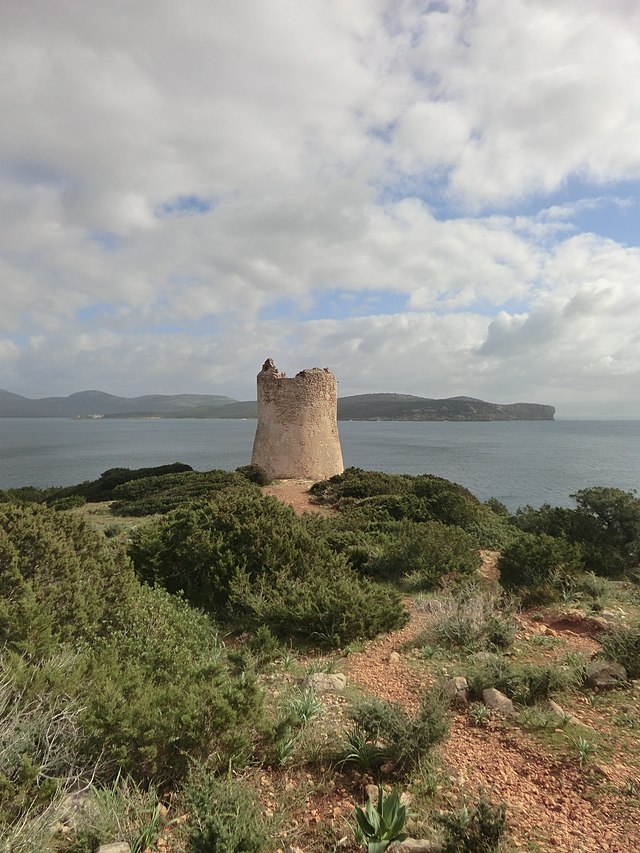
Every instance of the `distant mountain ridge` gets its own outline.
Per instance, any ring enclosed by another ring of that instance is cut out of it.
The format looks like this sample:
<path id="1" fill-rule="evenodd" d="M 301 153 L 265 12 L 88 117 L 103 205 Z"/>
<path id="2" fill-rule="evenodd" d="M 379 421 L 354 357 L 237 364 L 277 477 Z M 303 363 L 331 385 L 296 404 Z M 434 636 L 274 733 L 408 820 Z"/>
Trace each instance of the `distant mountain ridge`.
<path id="1" fill-rule="evenodd" d="M 202 406 L 214 407 L 236 402 L 233 398 L 220 395 L 199 395 L 191 394 L 169 395 L 148 395 L 131 398 L 122 397 L 95 390 L 77 392 L 66 397 L 51 397 L 36 399 L 31 399 L 9 392 L 0 390 L 0 417 L 86 417 L 119 414 L 136 414 L 150 412 L 159 415 L 165 415 Z"/>
<path id="2" fill-rule="evenodd" d="M 118 418 L 144 417 L 249 419 L 257 417 L 257 403 L 253 401 L 239 401 L 227 396 L 189 394 L 167 395 L 147 395 L 130 398 L 121 397 L 96 390 L 77 392 L 66 397 L 54 397 L 30 399 L 11 392 L 0 390 L 0 418 L 22 417 L 89 418 L 95 417 Z M 343 397 L 338 400 L 338 420 L 427 421 L 485 421 L 554 420 L 554 406 L 530 403 L 497 404 L 466 396 L 438 399 L 392 393 L 378 393 Z"/>

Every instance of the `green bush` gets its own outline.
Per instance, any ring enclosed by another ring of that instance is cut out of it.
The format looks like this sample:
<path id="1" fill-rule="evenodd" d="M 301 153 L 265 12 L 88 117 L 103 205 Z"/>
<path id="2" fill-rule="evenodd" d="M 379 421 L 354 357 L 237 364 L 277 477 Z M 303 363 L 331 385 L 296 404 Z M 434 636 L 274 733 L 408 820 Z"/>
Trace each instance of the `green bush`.
<path id="1" fill-rule="evenodd" d="M 6 675 L 16 687 L 16 698 L 27 707 L 32 702 L 41 703 L 41 696 L 50 696 L 52 701 L 74 700 L 82 709 L 75 720 L 80 730 L 78 756 L 88 767 L 100 759 L 100 778 L 111 778 L 118 772 L 128 773 L 137 781 L 157 780 L 173 784 L 184 775 L 190 760 L 216 753 L 223 764 L 231 758 L 243 759 L 250 747 L 251 729 L 260 715 L 260 694 L 252 677 L 245 673 L 233 674 L 209 618 L 164 591 L 141 587 L 124 608 L 122 625 L 80 651 L 64 652 L 35 662 L 30 657 L 5 654 L 3 661 Z"/>
<path id="2" fill-rule="evenodd" d="M 261 853 L 268 850 L 271 836 L 268 823 L 262 813 L 257 796 L 247 783 L 231 776 L 219 777 L 201 767 L 194 770 L 187 786 L 185 794 L 186 809 L 189 815 L 189 836 L 186 847 L 187 853 Z"/>
<path id="3" fill-rule="evenodd" d="M 436 744 L 440 743 L 445 737 L 448 731 L 448 723 L 444 704 L 441 697 L 432 693 L 424 693 L 418 712 L 411 718 L 399 704 L 376 700 L 363 703 L 354 713 L 355 728 L 364 734 L 367 743 L 375 746 L 379 754 L 378 765 L 390 760 L 399 774 L 407 774 L 416 768 Z"/>
<path id="4" fill-rule="evenodd" d="M 499 558 L 497 566 L 500 574 L 500 581 L 507 590 L 520 592 L 527 603 L 543 603 L 555 600 L 560 597 L 564 586 L 580 570 L 582 563 L 582 554 L 580 548 L 563 538 L 557 538 L 544 534 L 532 534 L 522 533 L 519 538 L 506 548 Z"/>
<path id="5" fill-rule="evenodd" d="M 173 593 L 182 590 L 192 604 L 225 618 L 237 620 L 249 628 L 264 624 L 279 638 L 338 646 L 360 637 L 371 637 L 404 624 L 407 618 L 397 593 L 358 578 L 343 558 L 310 535 L 304 523 L 291 509 L 273 498 L 251 493 L 229 492 L 211 500 L 183 508 L 138 530 L 131 552 L 138 572 L 146 582 L 160 583 Z"/>
<path id="6" fill-rule="evenodd" d="M 499 549 L 510 543 L 516 535 L 508 517 L 494 511 L 491 505 L 481 503 L 466 488 L 442 478 L 426 474 L 417 476 L 393 474 L 350 468 L 343 473 L 313 486 L 311 491 L 317 501 L 333 506 L 340 514 L 326 523 L 333 528 L 330 544 L 340 552 L 346 554 L 357 570 L 368 572 L 371 564 L 388 542 L 402 535 L 400 524 L 438 522 L 453 528 L 460 528 L 469 533 L 476 547 Z M 346 545 L 348 533 L 356 541 L 351 549 Z"/>
<path id="7" fill-rule="evenodd" d="M 486 506 L 490 508 L 494 513 L 501 516 L 508 519 L 511 515 L 506 505 L 495 497 L 491 497 L 484 502 Z"/>
<path id="8" fill-rule="evenodd" d="M 460 525 L 476 542 L 480 548 L 494 550 L 502 550 L 513 542 L 518 535 L 510 521 L 510 519 L 495 511 L 488 505 L 478 505 L 475 510 L 473 517 L 469 518 L 465 523 Z"/>
<path id="9" fill-rule="evenodd" d="M 266 625 L 260 625 L 255 632 L 250 638 L 247 644 L 248 648 L 255 658 L 256 662 L 260 664 L 266 664 L 272 662 L 281 656 L 283 649 L 277 639 Z"/>
<path id="10" fill-rule="evenodd" d="M 12 503 L 16 504 L 37 503 L 44 503 L 49 499 L 56 499 L 62 490 L 55 487 L 43 488 L 39 488 L 31 486 L 24 486 L 6 490 L 0 490 L 0 503 Z"/>
<path id="11" fill-rule="evenodd" d="M 413 478 L 408 475 L 388 474 L 376 471 L 367 471 L 349 466 L 342 474 L 335 475 L 327 480 L 314 484 L 311 488 L 311 494 L 323 503 L 334 504 L 344 498 L 366 498 L 378 495 L 395 495 L 410 494 L 413 490 Z"/>
<path id="12" fill-rule="evenodd" d="M 235 675 L 230 671 L 224 651 L 208 618 L 185 603 L 163 591 L 143 587 L 129 609 L 127 623 L 96 648 L 88 660 L 87 675 L 93 685 L 91 695 L 82 697 L 85 703 L 84 723 L 88 734 L 89 755 L 102 753 L 103 760 L 141 780 L 153 779 L 174 782 L 183 776 L 192 757 L 203 758 L 215 751 L 221 764 L 233 757 L 242 762 L 250 749 L 251 727 L 259 717 L 261 704 L 260 694 L 253 678 L 245 672 Z"/>
<path id="13" fill-rule="evenodd" d="M 70 495 L 63 497 L 55 498 L 46 502 L 49 506 L 58 511 L 67 510 L 80 507 L 86 504 L 86 498 L 80 495 Z"/>
<path id="14" fill-rule="evenodd" d="M 110 548 L 102 535 L 92 530 L 81 518 L 34 504 L 22 505 L 0 504 L 0 643 L 17 650 L 47 652 L 60 642 L 77 642 L 104 633 L 111 621 L 118 620 L 120 611 L 136 584 L 130 564 L 123 554 Z"/>
<path id="15" fill-rule="evenodd" d="M 190 465 L 177 462 L 160 466 L 132 469 L 121 467 L 112 468 L 102 473 L 98 479 L 60 490 L 60 494 L 81 495 L 89 501 L 105 501 L 113 498 L 115 489 L 120 485 L 140 479 L 147 479 L 167 475 L 193 471 Z"/>
<path id="16" fill-rule="evenodd" d="M 82 710 L 78 701 L 68 696 L 58 695 L 46 688 L 32 698 L 25 687 L 20 686 L 0 661 L 0 825 L 13 822 L 33 809 L 47 804 L 57 791 L 61 780 L 76 773 L 80 767 L 81 735 L 79 720 Z"/>
<path id="17" fill-rule="evenodd" d="M 526 507 L 518 511 L 512 519 L 514 525 L 525 532 L 564 538 L 581 547 L 586 568 L 602 575 L 616 575 L 633 572 L 640 564 L 640 500 L 633 493 L 610 487 L 596 486 L 581 490 L 572 496 L 577 505 L 575 510 L 546 504 L 537 509 Z"/>
<path id="18" fill-rule="evenodd" d="M 431 521 L 424 524 L 417 524 L 406 522 L 399 526 L 395 537 L 389 541 L 379 558 L 372 562 L 371 571 L 383 577 L 399 580 L 404 579 L 412 590 L 427 591 L 435 588 L 443 576 L 452 574 L 462 577 L 474 575 L 481 563 L 479 552 L 473 538 L 459 528 L 448 526 L 438 521 Z"/>
<path id="19" fill-rule="evenodd" d="M 515 637 L 515 623 L 502 602 L 489 595 L 473 590 L 469 591 L 462 589 L 458 595 L 441 601 L 431 612 L 428 626 L 420 636 L 420 640 L 432 647 L 472 651 L 506 649 L 511 645 Z"/>
<path id="20" fill-rule="evenodd" d="M 640 500 L 633 493 L 610 487 L 592 487 L 578 491 L 572 496 L 577 504 L 574 538 L 582 544 L 587 567 L 599 574 L 616 575 L 632 571 L 640 565 Z"/>
<path id="21" fill-rule="evenodd" d="M 247 465 L 238 467 L 235 472 L 246 478 L 250 482 L 259 486 L 266 486 L 273 482 L 263 467 L 256 464 L 252 463 Z"/>
<path id="22" fill-rule="evenodd" d="M 536 534 L 545 534 L 549 536 L 572 539 L 575 526 L 575 511 L 569 508 L 552 506 L 548 504 L 544 504 L 536 509 L 529 505 L 518 509 L 511 519 L 513 526 L 525 533 Z"/>
<path id="23" fill-rule="evenodd" d="M 506 814 L 506 804 L 493 805 L 485 796 L 484 792 L 481 788 L 477 801 L 469 808 L 466 804 L 448 813 L 442 813 L 437 818 L 444 831 L 445 836 L 444 849 L 445 853 L 495 853 L 499 848 L 507 827 Z"/>
<path id="24" fill-rule="evenodd" d="M 598 639 L 601 644 L 603 655 L 608 659 L 616 662 L 624 666 L 630 679 L 640 679 L 640 626 L 619 626 L 611 627 L 607 632 L 600 635 Z"/>
<path id="25" fill-rule="evenodd" d="M 111 506 L 111 512 L 123 516 L 137 516 L 166 513 L 190 502 L 208 497 L 221 491 L 230 490 L 259 493 L 256 487 L 241 473 L 213 470 L 208 472 L 197 472 L 193 471 L 132 480 L 117 486 L 113 492 L 114 502 Z"/>
<path id="26" fill-rule="evenodd" d="M 377 471 L 366 471 L 355 468 L 348 468 L 341 474 L 312 486 L 311 491 L 318 501 L 337 506 L 342 509 L 356 503 L 360 506 L 367 504 L 375 511 L 386 513 L 392 518 L 420 521 L 437 520 L 464 528 L 477 521 L 479 515 L 486 513 L 495 514 L 489 506 L 481 504 L 475 496 L 465 487 L 434 475 L 426 474 L 415 476 L 404 474 L 388 474 Z"/>
<path id="27" fill-rule="evenodd" d="M 574 662 L 560 662 L 547 665 L 525 664 L 517 664 L 498 654 L 482 653 L 468 659 L 464 673 L 468 683 L 471 696 L 481 700 L 483 690 L 493 687 L 521 704 L 530 705 L 541 700 L 545 700 L 562 691 L 578 687 L 582 683 L 583 667 Z"/>

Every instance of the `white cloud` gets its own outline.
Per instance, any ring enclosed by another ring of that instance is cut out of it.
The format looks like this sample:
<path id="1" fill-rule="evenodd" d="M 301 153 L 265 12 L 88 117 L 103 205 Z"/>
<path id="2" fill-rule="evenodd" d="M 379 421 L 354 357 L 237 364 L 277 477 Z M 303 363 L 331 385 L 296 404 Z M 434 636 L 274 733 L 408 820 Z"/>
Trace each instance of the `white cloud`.
<path id="1" fill-rule="evenodd" d="M 633 194 L 607 184 L 640 179 L 640 89 L 639 7 L 633 2 L 521 0 L 426 5 L 392 0 L 273 0 L 235 4 L 199 0 L 101 4 L 6 0 L 0 37 L 0 285 L 1 385 L 26 393 L 66 393 L 84 386 L 129 393 L 192 390 L 248 395 L 254 374 L 267 353 L 289 352 L 294 369 L 331 360 L 349 390 L 397 390 L 438 395 L 466 393 L 498 399 L 532 396 L 550 402 L 628 398 L 638 377 L 638 248 L 576 229 L 575 222 L 608 200 Z M 407 310 L 395 315 L 350 318 L 299 323 L 290 315 L 260 323 L 261 311 L 275 317 L 281 300 L 318 314 L 323 293 L 337 291 L 361 300 L 375 293 L 403 296 Z M 602 184 L 585 198 L 544 197 L 536 214 L 531 195 L 549 193 L 582 179 Z"/>

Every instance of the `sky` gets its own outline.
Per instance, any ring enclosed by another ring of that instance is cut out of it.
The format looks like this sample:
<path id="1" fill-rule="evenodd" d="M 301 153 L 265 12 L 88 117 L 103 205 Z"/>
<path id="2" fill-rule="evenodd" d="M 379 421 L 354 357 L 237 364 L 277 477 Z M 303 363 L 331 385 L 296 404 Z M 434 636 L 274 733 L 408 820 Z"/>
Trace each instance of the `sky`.
<path id="1" fill-rule="evenodd" d="M 255 399 L 255 376 L 267 356 L 291 376 L 305 367 L 329 367 L 338 377 L 340 395 L 394 391 L 432 397 L 468 395 L 496 402 L 528 401 L 556 405 L 558 417 L 640 416 L 640 4 L 635 0 L 363 0 L 1 0 L 0 19 L 0 388 L 34 398 L 94 389 L 125 396 L 155 393 L 208 393 Z"/>

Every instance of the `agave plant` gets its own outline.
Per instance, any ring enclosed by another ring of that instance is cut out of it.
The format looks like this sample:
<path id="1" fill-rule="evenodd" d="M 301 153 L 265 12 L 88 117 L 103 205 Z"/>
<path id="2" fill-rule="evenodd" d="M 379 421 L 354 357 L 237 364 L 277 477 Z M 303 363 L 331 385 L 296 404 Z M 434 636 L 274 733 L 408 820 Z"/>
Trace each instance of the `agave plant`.
<path id="1" fill-rule="evenodd" d="M 403 841 L 408 835 L 403 831 L 407 816 L 406 806 L 402 804 L 399 791 L 395 789 L 385 798 L 382 786 L 378 786 L 377 806 L 369 799 L 364 809 L 360 807 L 355 807 L 355 815 L 358 827 L 367 845 L 367 853 L 383 853 L 392 841 Z"/>

